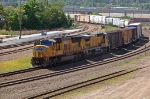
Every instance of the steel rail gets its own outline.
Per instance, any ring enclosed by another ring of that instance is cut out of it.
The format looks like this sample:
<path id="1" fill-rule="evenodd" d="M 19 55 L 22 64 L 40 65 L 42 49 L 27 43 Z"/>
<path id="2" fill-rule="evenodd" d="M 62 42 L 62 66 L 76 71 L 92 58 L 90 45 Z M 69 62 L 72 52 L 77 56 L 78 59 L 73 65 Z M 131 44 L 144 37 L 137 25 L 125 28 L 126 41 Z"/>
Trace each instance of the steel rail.
<path id="1" fill-rule="evenodd" d="M 149 46 L 145 49 L 146 48 L 142 49 L 141 49 L 135 52 L 129 53 L 125 55 L 116 57 L 106 60 L 90 64 L 85 65 L 81 65 L 81 66 L 69 69 L 62 70 L 57 72 L 44 74 L 40 75 L 38 75 L 30 77 L 19 79 L 9 81 L 5 82 L 1 82 L 0 85 L 0 87 L 4 87 L 13 85 L 27 82 L 38 80 L 42 79 L 56 76 L 64 74 L 78 71 L 87 69 L 95 67 L 106 64 L 114 62 L 120 60 L 126 59 L 126 58 L 134 56 L 145 52 L 145 51 L 149 51 L 150 50 L 150 46 Z"/>
<path id="2" fill-rule="evenodd" d="M 89 80 L 74 84 L 67 86 L 54 90 L 48 91 L 44 93 L 40 94 L 36 94 L 36 95 L 26 97 L 26 99 L 34 99 L 32 98 L 37 99 L 35 98 L 42 99 L 47 99 L 63 94 L 68 92 L 71 91 L 81 88 L 92 85 L 98 83 L 111 79 L 127 74 L 143 69 L 148 67 L 150 66 L 144 66 L 146 67 L 142 67 L 130 70 L 126 69 L 122 70 L 112 73 L 102 76 L 95 78 Z"/>

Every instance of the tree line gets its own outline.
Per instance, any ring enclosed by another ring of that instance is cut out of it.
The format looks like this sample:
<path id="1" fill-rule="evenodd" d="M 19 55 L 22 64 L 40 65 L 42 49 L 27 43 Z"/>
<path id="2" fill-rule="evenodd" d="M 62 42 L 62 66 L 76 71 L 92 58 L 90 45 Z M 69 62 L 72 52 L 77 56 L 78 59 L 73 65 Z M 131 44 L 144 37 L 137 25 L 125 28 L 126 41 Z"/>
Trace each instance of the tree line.
<path id="1" fill-rule="evenodd" d="M 85 6 L 92 7 L 105 7 L 110 5 L 116 7 L 114 6 L 127 7 L 136 7 L 140 9 L 149 10 L 150 10 L 150 0 L 50 0 L 50 2 L 60 1 L 65 2 L 65 5 L 68 6 L 78 6 L 87 7 Z"/>
<path id="2" fill-rule="evenodd" d="M 54 28 L 65 27 L 63 28 L 69 27 L 72 25 L 72 21 L 73 21 L 70 17 L 65 15 L 62 9 L 64 5 L 62 2 L 60 2 L 48 3 L 48 0 L 43 1 L 29 0 L 29 1 L 19 6 L 15 7 L 11 6 L 7 6 L 5 7 L 0 4 L 0 27 L 1 29 L 14 30 L 19 30 L 20 26 L 20 21 L 22 29 L 49 29 Z"/>

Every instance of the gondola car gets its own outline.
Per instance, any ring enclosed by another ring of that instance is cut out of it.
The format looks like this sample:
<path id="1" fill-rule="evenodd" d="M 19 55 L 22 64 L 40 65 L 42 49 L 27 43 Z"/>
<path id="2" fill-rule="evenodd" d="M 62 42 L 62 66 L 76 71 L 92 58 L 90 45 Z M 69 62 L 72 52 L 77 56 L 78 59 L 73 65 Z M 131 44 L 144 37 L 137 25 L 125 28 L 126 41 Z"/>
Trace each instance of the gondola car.
<path id="1" fill-rule="evenodd" d="M 110 50 L 115 49 L 115 48 L 123 46 L 123 35 L 121 30 L 117 30 L 113 31 L 107 32 L 108 33 L 108 37 L 110 46 Z"/>

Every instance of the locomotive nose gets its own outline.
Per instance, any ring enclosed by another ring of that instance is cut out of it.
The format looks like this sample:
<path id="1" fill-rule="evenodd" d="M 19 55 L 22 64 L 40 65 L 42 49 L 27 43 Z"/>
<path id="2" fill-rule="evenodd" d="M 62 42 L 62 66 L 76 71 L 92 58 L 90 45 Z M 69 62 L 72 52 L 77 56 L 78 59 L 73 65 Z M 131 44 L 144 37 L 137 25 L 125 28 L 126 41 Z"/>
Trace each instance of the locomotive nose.
<path id="1" fill-rule="evenodd" d="M 35 46 L 33 52 L 33 57 L 40 58 L 41 57 L 45 57 L 45 54 L 44 54 L 48 48 L 45 46 L 41 45 L 39 46 Z"/>
<path id="2" fill-rule="evenodd" d="M 33 56 L 31 62 L 32 66 L 36 67 L 40 67 L 44 65 L 46 66 L 44 62 L 45 62 L 46 52 L 48 48 L 47 46 L 41 45 L 38 45 L 34 46 L 33 52 Z"/>

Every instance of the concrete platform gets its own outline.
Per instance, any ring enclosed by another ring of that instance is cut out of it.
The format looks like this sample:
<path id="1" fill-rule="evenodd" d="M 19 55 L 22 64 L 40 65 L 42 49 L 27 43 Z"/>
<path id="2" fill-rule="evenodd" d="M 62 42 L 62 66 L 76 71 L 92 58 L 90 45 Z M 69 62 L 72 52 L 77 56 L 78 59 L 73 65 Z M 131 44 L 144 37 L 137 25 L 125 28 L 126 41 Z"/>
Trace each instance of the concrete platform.
<path id="1" fill-rule="evenodd" d="M 65 35 L 69 33 L 72 33 L 77 32 L 82 30 L 80 29 L 74 29 L 76 30 L 71 30 L 57 31 L 47 32 L 46 34 L 48 35 L 41 35 L 41 33 L 29 35 L 22 35 L 20 40 L 19 37 L 20 36 L 9 38 L 3 39 L 2 43 L 0 43 L 0 47 L 4 47 L 14 45 L 21 44 L 25 42 L 29 42 L 38 40 L 46 38 L 52 38 L 57 36 L 61 36 Z"/>

